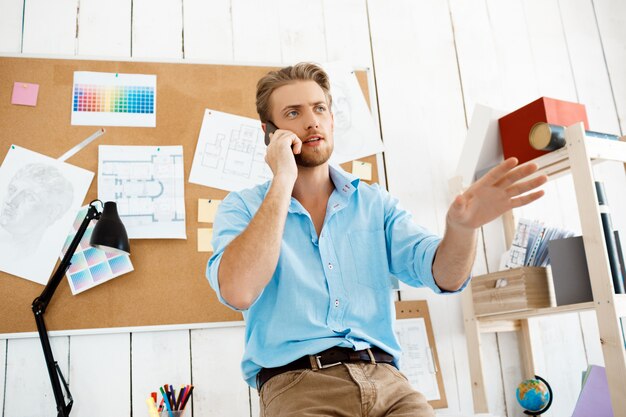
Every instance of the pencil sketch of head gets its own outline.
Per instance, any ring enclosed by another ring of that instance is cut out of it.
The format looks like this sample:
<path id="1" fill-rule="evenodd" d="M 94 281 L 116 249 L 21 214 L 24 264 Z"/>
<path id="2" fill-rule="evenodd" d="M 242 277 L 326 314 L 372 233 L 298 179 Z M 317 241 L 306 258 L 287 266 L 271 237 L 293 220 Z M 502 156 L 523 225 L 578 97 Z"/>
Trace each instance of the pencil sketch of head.
<path id="1" fill-rule="evenodd" d="M 350 100 L 346 91 L 346 87 L 342 84 L 334 84 L 332 88 L 333 96 L 333 102 L 332 109 L 334 116 L 334 129 L 336 135 L 340 135 L 348 131 L 352 125 L 352 110 Z"/>
<path id="2" fill-rule="evenodd" d="M 20 168 L 11 179 L 4 194 L 4 198 L 0 211 L 0 226 L 12 235 L 13 243 L 24 245 L 24 249 L 35 250 L 45 230 L 67 212 L 73 202 L 73 186 L 56 167 L 42 163 L 31 163 Z"/>

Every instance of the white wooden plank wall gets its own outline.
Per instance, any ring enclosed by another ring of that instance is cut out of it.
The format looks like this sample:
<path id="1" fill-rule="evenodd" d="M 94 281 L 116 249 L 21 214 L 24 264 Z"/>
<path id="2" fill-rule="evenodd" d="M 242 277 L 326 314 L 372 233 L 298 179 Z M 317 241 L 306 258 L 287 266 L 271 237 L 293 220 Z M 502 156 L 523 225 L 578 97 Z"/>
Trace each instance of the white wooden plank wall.
<path id="1" fill-rule="evenodd" d="M 450 10 L 454 33 L 460 78 L 462 82 L 466 119 L 470 119 L 474 108 L 477 103 L 500 109 L 505 108 L 502 90 L 502 84 L 494 40 L 490 27 L 490 18 L 486 3 L 481 1 L 450 0 Z M 475 265 L 474 273 L 478 274 L 497 270 L 505 243 L 501 221 L 495 221 L 483 227 L 483 232 L 488 238 L 483 241 L 485 252 L 485 265 Z"/>
<path id="2" fill-rule="evenodd" d="M 81 1 L 78 20 L 77 55 L 82 56 L 115 57 L 131 57 L 131 14 L 132 4 L 127 0 L 110 0 L 105 2 Z"/>
<path id="3" fill-rule="evenodd" d="M 130 334 L 126 333 L 97 335 L 72 336 L 70 349 L 71 353 L 69 380 L 74 401 L 72 414 L 79 415 L 107 415 L 125 416 L 130 415 L 131 401 L 131 353 Z M 115 387 L 115 394 L 114 401 L 110 394 L 111 387 Z"/>
<path id="4" fill-rule="evenodd" d="M 340 60 L 347 61 L 360 68 L 372 68 L 371 45 L 369 41 L 369 32 L 367 10 L 363 0 L 323 0 L 323 13 L 325 21 L 324 29 L 325 33 L 327 58 L 330 62 Z"/>
<path id="5" fill-rule="evenodd" d="M 250 0 L 113 0 L 106 2 L 95 0 L 0 0 L 0 53 L 11 53 L 145 58 L 159 60 L 196 60 L 225 63 L 290 64 L 300 60 L 319 61 L 345 60 L 356 67 L 370 67 L 375 74 L 381 125 L 386 147 L 386 173 L 390 190 L 414 215 L 418 223 L 443 234 L 448 203 L 447 184 L 455 169 L 469 118 L 477 102 L 510 111 L 542 95 L 586 103 L 591 129 L 616 133 L 626 131 L 626 7 L 621 0 L 456 0 L 442 1 L 324 0 L 268 0 L 261 2 Z M 196 384 L 191 416 L 258 416 L 258 395 L 241 380 L 239 363 L 243 352 L 243 326 L 193 330 L 52 337 L 54 353 L 71 385 L 75 400 L 74 416 L 147 416 L 144 399 L 162 383 Z M 533 349 L 541 375 L 550 381 L 557 394 L 549 416 L 570 415 L 580 384 L 580 372 L 589 363 L 603 363 L 594 313 L 581 313 L 530 321 L 537 343 Z M 0 340 L 0 403 L 3 417 L 56 416 L 56 412 L 38 338 Z M 402 299 L 428 298 L 449 406 L 437 414 L 463 416 L 473 414 L 468 363 L 458 296 L 436 297 L 425 290 L 403 289 Z M 495 416 L 519 416 L 514 390 L 522 375 L 516 333 L 483 336 L 491 413 Z M 515 214 L 544 219 L 547 223 L 579 230 L 571 180 L 564 178 L 548 185 L 545 200 Z M 479 274 L 497 268 L 505 244 L 500 223 L 496 222 L 484 228 L 474 271 Z M 613 213 L 626 213 L 622 164 L 606 164 L 596 170 L 606 183 Z M 615 223 L 626 236 L 626 216 L 613 215 Z"/>
<path id="6" fill-rule="evenodd" d="M 22 52 L 28 54 L 55 54 L 74 55 L 76 51 L 76 40 L 78 0 L 59 0 L 54 2 L 45 0 L 29 0 L 24 2 L 24 15 Z"/>
<path id="7" fill-rule="evenodd" d="M 4 408 L 5 384 L 6 370 L 7 350 L 7 341 L 3 339 L 0 339 L 0 407 L 1 405 L 3 410 Z M 5 372 L 1 372 L 4 370 Z"/>
<path id="8" fill-rule="evenodd" d="M 131 51 L 133 57 L 155 59 L 153 58 L 178 59 L 183 58 L 183 3 L 179 0 L 132 0 L 132 46 Z"/>
<path id="9" fill-rule="evenodd" d="M 305 61 L 322 62 L 327 59 L 322 0 L 278 0 L 276 4 L 278 13 L 274 15 L 278 24 L 281 49 L 281 62 L 294 62 Z M 272 24 L 271 21 L 262 24 Z"/>
<path id="10" fill-rule="evenodd" d="M 190 332 L 186 330 L 138 333 L 133 333 L 131 349 L 132 363 L 132 416 L 146 415 L 146 408 L 145 399 L 150 396 L 150 392 L 158 390 L 159 385 L 170 384 L 178 390 L 180 386 L 193 383 L 191 372 L 190 337 Z"/>
<path id="11" fill-rule="evenodd" d="M 502 388 L 506 413 L 502 412 L 501 415 L 517 416 L 522 414 L 522 409 L 518 404 L 516 398 L 516 389 L 520 381 L 524 379 L 522 368 L 521 354 L 516 333 L 510 332 L 497 333 L 497 341 L 500 358 L 500 368 L 503 383 Z"/>
<path id="12" fill-rule="evenodd" d="M 22 26 L 24 6 L 24 0 L 0 0 L 0 9 L 3 13 L 0 13 L 0 50 L 5 52 L 18 53 L 21 51 L 22 43 Z"/>
<path id="13" fill-rule="evenodd" d="M 580 391 L 582 371 L 586 369 L 587 361 L 583 337 L 577 324 L 579 320 L 577 313 L 546 317 L 536 321 L 539 337 L 537 341 L 534 358 L 536 362 L 537 374 L 548 380 L 555 394 L 552 406 L 546 415 L 553 416 L 569 416 L 572 412 Z M 589 363 L 598 363 L 594 360 Z M 566 349 L 562 349 L 565 344 Z"/>
<path id="14" fill-rule="evenodd" d="M 193 394 L 194 404 L 194 414 L 198 416 L 216 416 L 228 409 L 228 416 L 239 417 L 250 416 L 250 390 L 248 386 L 243 380 L 239 370 L 244 351 L 244 327 L 232 327 L 231 328 L 196 330 L 191 333 L 191 350 L 194 373 L 193 382 L 196 387 Z"/>
<path id="15" fill-rule="evenodd" d="M 277 0 L 268 0 L 261 2 L 245 0 L 231 0 L 234 58 L 235 62 L 282 63 L 282 53 L 278 15 L 278 5 Z"/>
<path id="16" fill-rule="evenodd" d="M 8 340 L 6 370 L 6 378 L 4 390 L 4 405 L 3 410 L 4 416 L 35 417 L 56 415 L 56 405 L 39 339 L 33 338 L 26 339 L 14 339 Z M 53 354 L 67 382 L 72 383 L 68 379 L 69 337 L 51 337 L 50 341 Z"/>
<path id="17" fill-rule="evenodd" d="M 396 2 L 392 8 L 386 1 L 369 1 L 369 11 L 374 61 L 379 97 L 380 115 L 386 150 L 385 160 L 390 191 L 407 207 L 411 208 L 417 222 L 437 233 L 443 233 L 445 215 L 449 201 L 447 190 L 447 179 L 452 177 L 466 128 L 461 89 L 456 62 L 451 22 L 447 5 L 438 1 L 415 2 L 411 1 Z M 442 364 L 443 377 L 450 410 L 457 411 L 469 401 L 466 388 L 470 383 L 464 341 L 454 336 L 464 334 L 460 327 L 460 305 L 457 297 L 440 298 L 425 290 L 408 289 L 403 285 L 402 299 L 428 298 L 439 358 Z M 442 152 L 442 143 L 449 143 L 449 153 Z"/>
<path id="18" fill-rule="evenodd" d="M 233 26 L 230 0 L 221 0 L 208 2 L 204 0 L 185 0 L 183 13 L 185 34 L 184 41 L 184 57 L 188 59 L 197 60 L 233 61 Z"/>
<path id="19" fill-rule="evenodd" d="M 624 47 L 624 40 L 626 37 L 626 5 L 623 1 L 617 0 L 594 0 L 594 9 L 598 23 L 598 27 L 602 40 L 608 73 L 610 77 L 613 95 L 617 109 L 622 134 L 626 133 L 626 79 L 623 77 L 626 72 L 626 51 Z"/>

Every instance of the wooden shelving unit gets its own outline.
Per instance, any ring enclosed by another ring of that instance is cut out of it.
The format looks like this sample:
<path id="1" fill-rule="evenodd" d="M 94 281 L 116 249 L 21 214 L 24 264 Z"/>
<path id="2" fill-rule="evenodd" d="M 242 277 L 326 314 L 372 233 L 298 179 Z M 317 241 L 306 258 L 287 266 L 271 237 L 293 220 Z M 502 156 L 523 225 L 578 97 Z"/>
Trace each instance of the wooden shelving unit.
<path id="1" fill-rule="evenodd" d="M 547 174 L 551 179 L 571 171 L 574 184 L 593 296 L 593 302 L 476 317 L 470 287 L 463 294 L 463 311 L 470 363 L 474 409 L 476 413 L 489 413 L 488 409 L 482 359 L 480 337 L 481 333 L 512 331 L 519 331 L 525 376 L 532 377 L 535 373 L 531 339 L 528 323 L 529 318 L 575 311 L 594 310 L 596 314 L 613 409 L 616 416 L 626 416 L 626 396 L 624 392 L 626 385 L 626 350 L 619 317 L 626 317 L 626 295 L 619 295 L 614 293 L 607 251 L 595 191 L 592 164 L 602 160 L 612 160 L 626 162 L 626 142 L 586 137 L 583 124 L 579 123 L 566 128 L 566 146 L 532 161 L 540 167 L 536 175 Z M 506 233 L 511 234 L 511 223 Z"/>

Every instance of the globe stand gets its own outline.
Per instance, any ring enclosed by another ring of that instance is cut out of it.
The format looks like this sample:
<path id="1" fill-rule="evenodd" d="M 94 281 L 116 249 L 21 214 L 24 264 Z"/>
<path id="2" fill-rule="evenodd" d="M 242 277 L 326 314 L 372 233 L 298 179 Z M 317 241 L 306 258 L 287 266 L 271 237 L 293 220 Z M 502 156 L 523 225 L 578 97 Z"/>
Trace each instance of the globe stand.
<path id="1" fill-rule="evenodd" d="M 544 383 L 548 389 L 548 390 L 550 397 L 548 402 L 545 407 L 538 411 L 530 411 L 526 410 L 523 412 L 527 415 L 533 416 L 537 416 L 542 414 L 546 412 L 550 407 L 552 403 L 553 399 L 553 393 L 551 388 L 547 381 L 537 375 L 535 375 L 535 379 L 536 379 Z"/>

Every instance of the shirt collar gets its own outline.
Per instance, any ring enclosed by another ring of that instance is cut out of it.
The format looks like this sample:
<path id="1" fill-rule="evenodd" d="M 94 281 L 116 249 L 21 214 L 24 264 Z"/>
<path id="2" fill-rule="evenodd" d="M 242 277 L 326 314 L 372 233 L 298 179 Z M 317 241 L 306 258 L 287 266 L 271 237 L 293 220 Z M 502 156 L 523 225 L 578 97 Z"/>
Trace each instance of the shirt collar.
<path id="1" fill-rule="evenodd" d="M 340 201 L 347 201 L 350 197 L 357 189 L 360 183 L 360 179 L 352 174 L 345 171 L 338 165 L 333 165 L 329 164 L 329 174 L 334 186 Z M 304 213 L 306 212 L 299 202 L 292 197 L 289 208 L 289 212 L 296 213 Z M 341 206 L 346 205 L 342 202 Z M 269 186 L 266 192 L 269 191 Z"/>
<path id="2" fill-rule="evenodd" d="M 352 174 L 345 171 L 338 165 L 329 165 L 330 175 L 331 179 L 335 186 L 335 188 L 339 194 L 348 197 L 355 192 L 358 187 L 360 183 L 360 179 Z"/>

